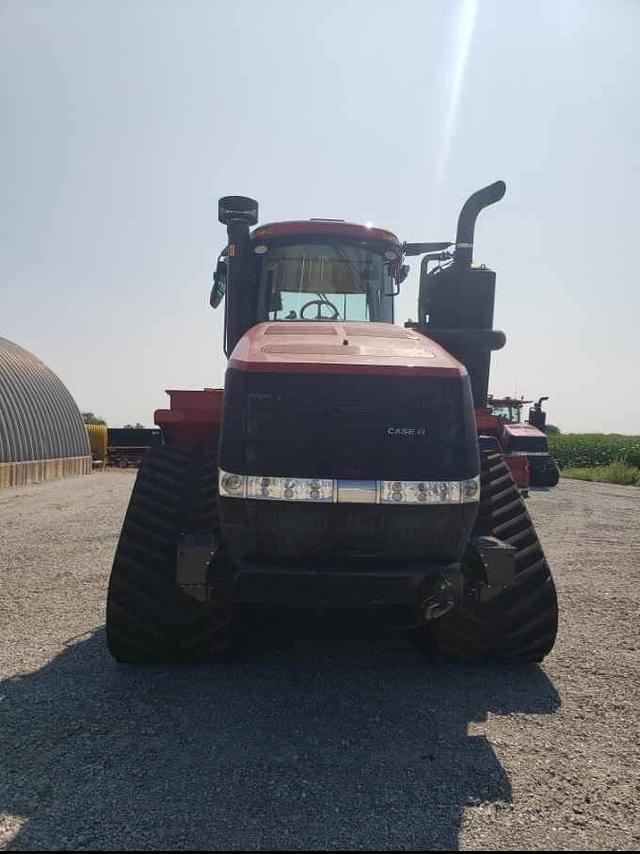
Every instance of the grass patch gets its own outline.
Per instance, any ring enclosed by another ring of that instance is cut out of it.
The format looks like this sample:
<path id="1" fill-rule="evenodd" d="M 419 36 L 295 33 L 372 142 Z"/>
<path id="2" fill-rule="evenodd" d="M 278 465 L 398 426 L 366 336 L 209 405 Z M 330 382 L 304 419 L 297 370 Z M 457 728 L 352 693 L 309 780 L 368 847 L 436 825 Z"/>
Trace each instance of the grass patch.
<path id="1" fill-rule="evenodd" d="M 609 464 L 591 467 L 565 468 L 561 471 L 562 478 L 578 479 L 588 481 L 640 486 L 640 468 L 630 464 L 624 460 L 617 460 Z"/>

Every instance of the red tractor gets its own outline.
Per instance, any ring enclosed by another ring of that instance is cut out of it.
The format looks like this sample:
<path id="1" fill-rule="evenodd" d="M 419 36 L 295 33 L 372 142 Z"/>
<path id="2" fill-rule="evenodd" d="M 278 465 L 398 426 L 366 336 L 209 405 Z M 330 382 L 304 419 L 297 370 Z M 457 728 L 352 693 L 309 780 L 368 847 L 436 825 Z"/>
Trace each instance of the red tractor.
<path id="1" fill-rule="evenodd" d="M 334 220 L 282 222 L 257 227 L 258 203 L 243 197 L 225 197 L 219 201 L 219 220 L 226 225 L 228 242 L 218 261 L 211 298 L 214 307 L 225 301 L 225 352 L 229 358 L 224 390 L 170 391 L 171 409 L 155 412 L 165 443 L 146 455 L 131 496 L 110 578 L 106 626 L 109 649 L 119 662 L 203 660 L 234 647 L 255 607 L 366 610 L 405 627 L 414 644 L 453 659 L 539 662 L 554 646 L 558 615 L 554 583 L 531 521 L 500 450 L 482 447 L 476 415 L 486 410 L 491 351 L 503 347 L 505 335 L 493 329 L 495 273 L 472 265 L 474 227 L 479 212 L 505 195 L 503 181 L 472 194 L 460 212 L 456 243 L 401 243 L 391 231 Z M 408 271 L 406 258 L 422 255 L 417 323 L 394 326 L 394 299 Z"/>
<path id="2" fill-rule="evenodd" d="M 528 420 L 522 423 L 522 408 L 533 401 L 508 397 L 496 398 L 489 396 L 488 404 L 491 414 L 497 421 L 496 433 L 503 451 L 516 479 L 515 470 L 525 461 L 529 471 L 530 485 L 535 486 L 556 486 L 559 481 L 559 468 L 549 451 L 547 438 L 545 434 L 546 414 L 542 409 L 542 404 L 549 397 L 540 397 L 529 410 Z"/>

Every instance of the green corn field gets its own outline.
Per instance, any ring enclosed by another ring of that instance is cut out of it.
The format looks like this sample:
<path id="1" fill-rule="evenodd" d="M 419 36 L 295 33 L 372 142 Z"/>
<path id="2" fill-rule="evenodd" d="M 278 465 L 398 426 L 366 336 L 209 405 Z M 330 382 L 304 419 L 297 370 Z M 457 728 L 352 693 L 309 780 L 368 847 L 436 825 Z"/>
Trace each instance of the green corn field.
<path id="1" fill-rule="evenodd" d="M 587 468 L 608 465 L 617 461 L 624 461 L 632 466 L 640 467 L 640 436 L 629 436 L 617 434 L 560 434 L 548 436 L 548 441 L 550 453 L 557 461 L 561 469 L 568 468 Z"/>

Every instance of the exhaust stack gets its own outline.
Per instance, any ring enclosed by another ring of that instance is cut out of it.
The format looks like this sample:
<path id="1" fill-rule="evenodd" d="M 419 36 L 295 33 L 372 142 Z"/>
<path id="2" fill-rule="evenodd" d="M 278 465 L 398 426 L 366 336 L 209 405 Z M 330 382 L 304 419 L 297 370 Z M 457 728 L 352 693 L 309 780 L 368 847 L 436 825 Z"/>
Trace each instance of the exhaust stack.
<path id="1" fill-rule="evenodd" d="M 546 429 L 546 414 L 542 408 L 542 403 L 548 400 L 549 396 L 542 396 L 529 410 L 529 415 L 528 420 L 531 425 L 538 428 L 544 433 Z"/>
<path id="2" fill-rule="evenodd" d="M 500 180 L 477 191 L 468 198 L 462 208 L 458 219 L 454 258 L 457 266 L 468 269 L 472 264 L 475 226 L 478 216 L 483 209 L 499 201 L 504 197 L 506 190 L 506 183 Z"/>

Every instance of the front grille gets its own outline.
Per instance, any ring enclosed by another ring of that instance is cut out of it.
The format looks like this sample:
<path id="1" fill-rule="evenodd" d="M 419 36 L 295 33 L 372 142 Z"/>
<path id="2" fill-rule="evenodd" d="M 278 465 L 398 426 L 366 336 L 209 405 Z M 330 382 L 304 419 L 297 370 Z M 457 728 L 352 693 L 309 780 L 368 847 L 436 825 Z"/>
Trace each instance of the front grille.
<path id="1" fill-rule="evenodd" d="M 467 377 L 398 377 L 367 375 L 324 374 L 245 373 L 232 368 L 227 373 L 220 464 L 224 470 L 254 475 L 393 480 L 450 480 L 474 477 L 478 471 L 477 443 L 468 381 Z"/>

